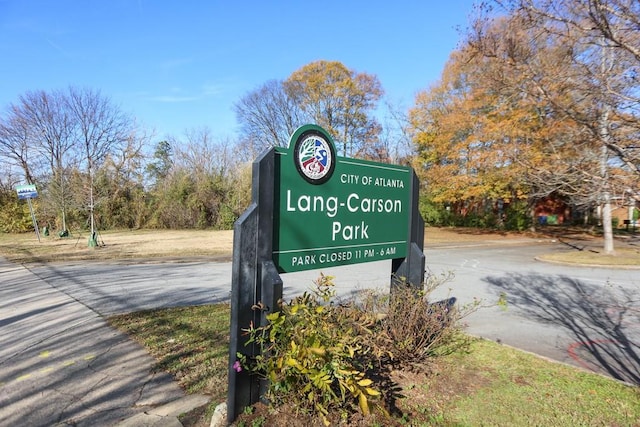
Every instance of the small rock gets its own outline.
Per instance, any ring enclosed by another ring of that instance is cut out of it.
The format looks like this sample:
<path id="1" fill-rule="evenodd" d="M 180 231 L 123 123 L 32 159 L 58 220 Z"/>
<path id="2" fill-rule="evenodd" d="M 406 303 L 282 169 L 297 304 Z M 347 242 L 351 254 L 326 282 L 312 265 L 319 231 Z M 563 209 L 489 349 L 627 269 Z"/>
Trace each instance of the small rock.
<path id="1" fill-rule="evenodd" d="M 212 416 L 210 427 L 227 427 L 227 407 L 226 402 L 224 402 L 218 405 L 217 405 Z"/>

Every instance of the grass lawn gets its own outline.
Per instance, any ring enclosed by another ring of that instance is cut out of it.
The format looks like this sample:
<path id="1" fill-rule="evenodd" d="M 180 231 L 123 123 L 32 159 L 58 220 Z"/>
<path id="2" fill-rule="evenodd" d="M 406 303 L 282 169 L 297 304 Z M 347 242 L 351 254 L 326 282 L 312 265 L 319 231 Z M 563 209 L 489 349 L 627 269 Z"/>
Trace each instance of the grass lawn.
<path id="1" fill-rule="evenodd" d="M 394 371 L 392 378 L 399 390 L 400 397 L 395 404 L 404 415 L 394 420 L 378 420 L 376 425 L 445 426 L 640 426 L 640 389 L 568 366 L 548 361 L 531 354 L 485 340 L 473 340 L 469 351 L 438 357 L 421 370 Z M 108 321 L 144 346 L 158 361 L 158 368 L 171 373 L 188 392 L 209 394 L 213 400 L 206 412 L 183 418 L 185 426 L 206 426 L 215 406 L 226 399 L 229 316 L 228 304 L 213 305 L 141 312 L 112 317 Z M 264 410 L 242 417 L 246 426 L 296 425 L 292 418 L 282 424 L 283 414 L 272 414 Z"/>

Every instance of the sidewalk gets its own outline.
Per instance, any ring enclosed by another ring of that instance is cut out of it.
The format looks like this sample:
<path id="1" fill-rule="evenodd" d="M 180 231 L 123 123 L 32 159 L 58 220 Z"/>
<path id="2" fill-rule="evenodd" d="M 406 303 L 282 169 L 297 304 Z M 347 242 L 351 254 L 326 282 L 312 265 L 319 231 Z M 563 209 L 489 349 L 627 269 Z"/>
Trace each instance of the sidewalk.
<path id="1" fill-rule="evenodd" d="M 50 426 L 54 425 L 97 426 L 115 425 L 135 416 L 135 424 L 128 425 L 180 426 L 176 415 L 207 403 L 206 396 L 186 396 L 169 375 L 153 369 L 154 361 L 143 348 L 109 326 L 102 317 L 77 301 L 41 280 L 27 269 L 0 258 L 0 426 Z"/>

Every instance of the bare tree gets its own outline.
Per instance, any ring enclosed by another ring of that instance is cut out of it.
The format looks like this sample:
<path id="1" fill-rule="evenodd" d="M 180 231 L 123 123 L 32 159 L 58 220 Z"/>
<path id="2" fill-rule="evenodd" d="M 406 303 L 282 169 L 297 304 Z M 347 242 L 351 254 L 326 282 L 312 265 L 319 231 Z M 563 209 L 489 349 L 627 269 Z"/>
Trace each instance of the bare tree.
<path id="1" fill-rule="evenodd" d="M 246 94 L 235 106 L 236 117 L 241 126 L 244 141 L 265 146 L 286 146 L 290 136 L 298 126 L 304 124 L 302 112 L 289 96 L 284 89 L 283 82 L 276 80 L 269 80 L 259 88 Z"/>
<path id="2" fill-rule="evenodd" d="M 135 133 L 134 121 L 108 98 L 102 95 L 99 91 L 70 87 L 65 101 L 65 106 L 73 123 L 73 140 L 83 152 L 83 160 L 88 179 L 88 204 L 91 235 L 89 245 L 95 246 L 96 233 L 94 211 L 95 207 L 94 188 L 94 175 L 95 171 L 112 151 L 122 149 Z"/>
<path id="3" fill-rule="evenodd" d="M 97 211 L 102 217 L 101 226 L 114 227 L 141 228 L 147 216 L 144 187 L 144 169 L 143 164 L 144 160 L 143 147 L 148 142 L 144 135 L 136 135 L 129 138 L 125 147 L 121 150 L 115 150 L 107 156 L 101 167 L 96 169 L 94 181 L 96 191 L 95 196 Z"/>
<path id="4" fill-rule="evenodd" d="M 6 149 L 5 153 L 16 161 L 24 172 L 26 181 L 33 182 L 38 175 L 47 182 L 47 196 L 61 213 L 62 230 L 67 230 L 67 211 L 71 196 L 68 186 L 68 173 L 76 164 L 77 159 L 71 135 L 72 123 L 64 106 L 64 93 L 57 91 L 49 93 L 42 91 L 30 91 L 19 97 L 18 102 L 9 106 L 7 115 L 2 127 L 2 146 Z M 45 163 L 49 168 L 44 168 Z"/>
<path id="5" fill-rule="evenodd" d="M 556 105 L 575 120 L 585 126 L 607 146 L 608 150 L 626 164 L 629 169 L 640 174 L 640 154 L 638 150 L 637 137 L 640 127 L 639 113 L 640 109 L 640 80 L 640 3 L 635 0 L 496 0 L 495 2 L 524 28 L 532 30 L 530 40 L 540 37 L 546 40 L 552 40 L 555 45 L 564 47 L 566 54 L 571 56 L 573 74 L 555 75 L 556 80 L 563 80 L 574 93 L 571 104 L 559 102 Z M 594 120 L 594 113 L 600 114 L 610 122 L 608 136 L 604 137 L 602 124 L 599 119 Z M 547 90 L 548 79 L 543 88 L 542 82 L 538 82 L 540 94 L 552 95 L 553 91 Z M 485 31 L 479 29 L 485 20 L 479 19 L 476 23 L 476 35 L 472 40 L 481 40 L 476 36 Z M 521 65 L 516 59 L 511 65 Z M 490 46 L 483 42 L 483 49 Z M 505 35 L 504 40 L 509 39 L 509 35 Z M 584 108 L 589 104 L 594 108 Z"/>
<path id="6" fill-rule="evenodd" d="M 210 128 L 206 127 L 187 129 L 182 140 L 173 140 L 172 145 L 175 149 L 175 157 L 176 165 L 183 167 L 191 172 L 196 176 L 206 175 L 212 173 L 219 175 L 224 175 L 227 168 L 232 166 L 229 161 L 229 156 L 225 155 L 228 144 L 226 141 L 220 141 L 215 138 Z"/>
<path id="7" fill-rule="evenodd" d="M 28 125 L 15 110 L 16 107 L 12 107 L 9 111 L 6 118 L 0 122 L 0 157 L 4 158 L 10 163 L 18 167 L 23 173 L 27 183 L 32 184 L 36 183 L 34 166 L 32 159 L 36 154 L 34 149 L 30 144 L 32 131 Z"/>
<path id="8" fill-rule="evenodd" d="M 413 154 L 413 144 L 410 132 L 410 123 L 408 115 L 408 109 L 399 105 L 394 105 L 389 101 L 385 101 L 385 108 L 386 114 L 383 119 L 382 129 L 380 137 L 380 145 L 388 155 L 388 159 L 379 159 L 385 161 L 401 164 L 411 164 L 411 158 Z"/>
<path id="9" fill-rule="evenodd" d="M 334 138 L 343 155 L 381 159 L 388 159 L 388 154 L 379 140 L 381 127 L 372 114 L 383 93 L 380 83 L 376 76 L 351 70 L 336 61 L 317 61 L 306 65 L 293 73 L 284 81 L 272 80 L 246 95 L 235 107 L 236 115 L 244 133 L 241 140 L 253 150 L 261 146 L 285 146 L 289 138 L 296 128 L 307 123 L 315 123 L 325 128 Z"/>

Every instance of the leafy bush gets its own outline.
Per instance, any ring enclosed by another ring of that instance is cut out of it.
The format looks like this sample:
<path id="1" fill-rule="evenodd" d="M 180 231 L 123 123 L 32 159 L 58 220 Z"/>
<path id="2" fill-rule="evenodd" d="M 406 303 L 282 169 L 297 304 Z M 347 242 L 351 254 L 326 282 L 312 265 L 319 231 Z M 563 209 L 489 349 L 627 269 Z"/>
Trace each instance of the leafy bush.
<path id="1" fill-rule="evenodd" d="M 18 200 L 15 194 L 15 191 L 4 190 L 0 190 L 0 231 L 7 233 L 12 233 L 25 232 L 33 229 L 33 224 L 26 201 Z"/>
<path id="2" fill-rule="evenodd" d="M 512 230 L 523 231 L 531 226 L 531 219 L 528 206 L 526 200 L 515 200 L 506 205 L 503 216 L 499 216 L 499 212 L 495 211 L 488 205 L 483 208 L 466 210 L 463 214 L 459 208 L 447 209 L 446 205 L 442 203 L 436 203 L 431 201 L 428 197 L 424 196 L 420 198 L 419 210 L 425 222 L 429 226 L 440 226 L 444 227 L 448 226 L 482 228 L 504 228 L 508 230 Z"/>
<path id="3" fill-rule="evenodd" d="M 370 414 L 370 404 L 382 394 L 373 385 L 373 381 L 365 375 L 367 358 L 370 352 L 360 335 L 372 333 L 369 328 L 370 322 L 351 316 L 349 312 L 329 304 L 335 295 L 331 276 L 321 276 L 316 282 L 316 289 L 305 293 L 288 304 L 282 303 L 279 311 L 267 315 L 268 325 L 256 328 L 252 326 L 246 331 L 250 334 L 249 343 L 256 342 L 261 346 L 261 353 L 252 361 L 245 360 L 239 355 L 242 364 L 270 381 L 266 397 L 274 406 L 294 402 L 302 412 L 316 412 L 328 426 L 327 414 L 336 409 L 344 418 L 357 408 L 365 415 Z"/>
<path id="4" fill-rule="evenodd" d="M 262 353 L 250 360 L 238 353 L 239 365 L 269 381 L 265 399 L 275 407 L 285 404 L 296 407 L 304 414 L 317 414 L 327 426 L 336 413 L 343 420 L 357 413 L 367 416 L 373 411 L 389 417 L 385 402 L 393 402 L 395 387 L 388 387 L 390 370 L 395 366 L 422 363 L 430 357 L 449 352 L 467 342 L 458 331 L 458 320 L 479 306 L 477 302 L 460 309 L 447 302 L 435 304 L 429 300 L 430 293 L 451 276 L 430 277 L 423 290 L 402 283 L 394 287 L 391 294 L 368 290 L 361 296 L 345 302 L 337 303 L 331 277 L 321 275 L 311 292 L 307 292 L 288 303 L 281 302 L 280 311 L 267 314 L 268 325 L 260 327 L 250 326 L 246 331 L 249 336 L 249 343 L 258 343 Z M 259 303 L 254 309 L 263 309 Z"/>
<path id="5" fill-rule="evenodd" d="M 522 200 L 516 200 L 509 204 L 505 211 L 506 220 L 505 221 L 505 229 L 510 230 L 522 231 L 531 227 L 532 221 L 527 202 Z"/>
<path id="6" fill-rule="evenodd" d="M 481 228 L 497 228 L 498 224 L 496 213 L 488 212 L 480 213 L 472 212 L 465 215 L 457 215 L 455 222 L 456 226 L 466 227 Z"/>
<path id="7" fill-rule="evenodd" d="M 444 206 L 433 202 L 424 197 L 420 197 L 419 210 L 426 224 L 430 226 L 454 226 L 454 218 L 450 211 Z"/>

